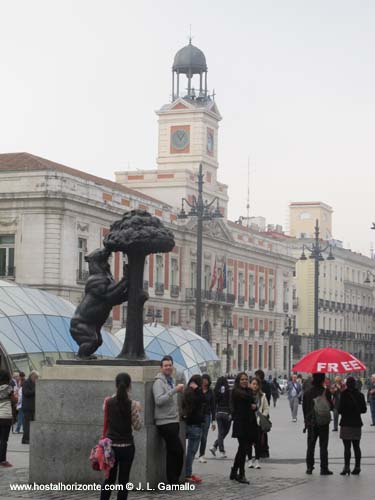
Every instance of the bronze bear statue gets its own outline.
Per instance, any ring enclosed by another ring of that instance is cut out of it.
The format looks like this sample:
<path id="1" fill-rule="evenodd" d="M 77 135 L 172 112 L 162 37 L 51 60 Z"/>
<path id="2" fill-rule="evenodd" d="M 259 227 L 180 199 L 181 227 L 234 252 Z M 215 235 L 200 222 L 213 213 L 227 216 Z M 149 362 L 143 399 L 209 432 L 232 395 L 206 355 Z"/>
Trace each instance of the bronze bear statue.
<path id="1" fill-rule="evenodd" d="M 97 249 L 85 257 L 85 261 L 88 262 L 89 270 L 89 276 L 86 282 L 84 295 L 71 320 L 70 327 L 70 333 L 79 346 L 78 357 L 82 359 L 96 359 L 93 353 L 102 345 L 103 341 L 101 333 L 101 329 L 108 317 L 113 306 L 123 304 L 128 298 L 128 287 L 127 266 L 124 267 L 124 277 L 118 282 L 115 281 L 111 273 L 110 266 L 108 262 L 111 252 L 105 249 Z"/>

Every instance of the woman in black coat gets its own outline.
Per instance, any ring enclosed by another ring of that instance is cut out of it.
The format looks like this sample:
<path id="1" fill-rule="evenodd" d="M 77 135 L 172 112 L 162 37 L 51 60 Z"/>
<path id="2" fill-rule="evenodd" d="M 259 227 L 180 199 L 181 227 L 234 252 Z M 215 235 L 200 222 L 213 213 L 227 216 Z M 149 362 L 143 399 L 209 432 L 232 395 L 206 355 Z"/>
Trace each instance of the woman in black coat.
<path id="1" fill-rule="evenodd" d="M 350 475 L 350 469 L 351 447 L 353 445 L 355 457 L 355 467 L 351 473 L 357 475 L 360 473 L 361 455 L 360 443 L 361 435 L 361 428 L 363 424 L 361 417 L 361 413 L 366 413 L 367 407 L 364 396 L 356 387 L 356 380 L 352 377 L 348 377 L 346 384 L 346 388 L 341 394 L 338 411 L 341 415 L 340 428 L 340 437 L 343 441 L 344 445 L 344 458 L 345 464 L 341 475 Z"/>
<path id="2" fill-rule="evenodd" d="M 230 475 L 230 479 L 234 479 L 242 483 L 249 484 L 245 476 L 245 466 L 246 456 L 250 442 L 254 439 L 254 434 L 256 427 L 256 414 L 255 416 L 256 406 L 255 400 L 251 390 L 248 386 L 249 382 L 246 372 L 242 372 L 237 375 L 232 393 L 232 406 L 233 428 L 232 437 L 238 438 L 238 449 Z"/>

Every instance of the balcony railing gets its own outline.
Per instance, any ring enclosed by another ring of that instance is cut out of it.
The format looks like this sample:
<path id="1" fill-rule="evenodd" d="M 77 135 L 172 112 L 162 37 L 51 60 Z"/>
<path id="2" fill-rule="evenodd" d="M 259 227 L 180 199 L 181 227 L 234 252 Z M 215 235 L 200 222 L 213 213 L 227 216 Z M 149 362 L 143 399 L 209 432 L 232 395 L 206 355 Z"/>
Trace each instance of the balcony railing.
<path id="1" fill-rule="evenodd" d="M 239 328 L 238 329 L 238 335 L 242 337 L 244 336 L 244 329 L 245 328 L 241 327 Z"/>
<path id="2" fill-rule="evenodd" d="M 144 280 L 143 283 L 143 289 L 144 291 L 148 291 L 149 287 L 149 282 L 146 280 Z"/>
<path id="3" fill-rule="evenodd" d="M 15 278 L 16 268 L 13 266 L 8 266 L 6 267 L 2 267 L 0 271 L 0 278 Z"/>
<path id="4" fill-rule="evenodd" d="M 265 307 L 265 301 L 264 299 L 260 299 L 259 302 L 259 309 L 264 309 Z"/>
<path id="5" fill-rule="evenodd" d="M 160 283 L 156 282 L 155 285 L 155 295 L 159 295 L 160 296 L 164 295 L 164 283 Z"/>
<path id="6" fill-rule="evenodd" d="M 286 302 L 284 302 L 283 305 L 283 310 L 284 312 L 288 312 L 289 310 L 289 304 Z"/>
<path id="7" fill-rule="evenodd" d="M 254 337 L 255 333 L 255 329 L 254 328 L 250 328 L 249 331 L 249 335 L 250 337 Z"/>
<path id="8" fill-rule="evenodd" d="M 180 290 L 179 286 L 175 285 L 171 285 L 170 288 L 170 293 L 171 297 L 177 298 L 179 295 Z"/>
<path id="9" fill-rule="evenodd" d="M 273 301 L 269 301 L 269 310 L 272 311 L 273 311 L 275 306 L 275 302 Z"/>
<path id="10" fill-rule="evenodd" d="M 215 302 L 231 304 L 235 304 L 235 295 L 230 293 L 226 293 L 221 291 L 215 290 L 202 290 L 202 300 L 211 302 Z M 185 294 L 186 300 L 194 300 L 196 297 L 196 288 L 189 288 L 185 290 Z"/>
<path id="11" fill-rule="evenodd" d="M 260 338 L 264 337 L 265 331 L 264 329 L 260 329 L 259 332 L 259 337 L 262 337 Z"/>
<path id="12" fill-rule="evenodd" d="M 255 306 L 255 299 L 254 297 L 250 297 L 249 300 L 249 306 L 250 308 L 254 308 Z"/>
<path id="13" fill-rule="evenodd" d="M 238 304 L 239 306 L 243 306 L 245 302 L 245 300 L 244 296 L 240 295 L 242 296 L 238 296 Z"/>
<path id="14" fill-rule="evenodd" d="M 77 269 L 77 273 L 76 282 L 79 283 L 85 283 L 89 276 L 89 271 L 87 270 L 81 269 Z"/>

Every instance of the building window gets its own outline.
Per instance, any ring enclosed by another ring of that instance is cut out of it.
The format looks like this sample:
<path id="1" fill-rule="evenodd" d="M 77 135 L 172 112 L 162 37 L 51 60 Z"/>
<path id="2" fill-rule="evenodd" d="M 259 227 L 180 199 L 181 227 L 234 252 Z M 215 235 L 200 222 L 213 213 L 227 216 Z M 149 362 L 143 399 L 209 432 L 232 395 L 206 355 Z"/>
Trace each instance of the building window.
<path id="1" fill-rule="evenodd" d="M 258 355 L 259 353 L 258 360 L 258 368 L 261 369 L 263 368 L 263 345 L 259 345 L 258 348 Z"/>
<path id="2" fill-rule="evenodd" d="M 242 357 L 242 344 L 239 344 L 238 347 L 238 371 L 241 371 L 242 369 L 243 360 Z"/>
<path id="3" fill-rule="evenodd" d="M 15 275 L 14 257 L 15 247 L 15 235 L 0 235 L 0 277 L 14 277 Z"/>
<path id="4" fill-rule="evenodd" d="M 269 346 L 268 349 L 268 369 L 271 370 L 273 369 L 273 357 L 272 359 L 273 351 L 272 346 Z"/>
<path id="5" fill-rule="evenodd" d="M 172 286 L 176 286 L 178 282 L 178 261 L 176 258 L 172 258 L 171 261 L 171 284 Z"/>
<path id="6" fill-rule="evenodd" d="M 173 326 L 177 325 L 177 312 L 175 311 L 171 311 L 171 325 Z"/>
<path id="7" fill-rule="evenodd" d="M 248 349 L 248 369 L 250 372 L 253 368 L 253 345 L 251 344 L 249 344 Z"/>
<path id="8" fill-rule="evenodd" d="M 163 256 L 159 255 L 156 255 L 156 281 L 157 283 L 161 283 L 164 281 L 163 278 Z"/>
<path id="9" fill-rule="evenodd" d="M 77 278 L 77 282 L 81 281 L 85 282 L 88 277 L 87 263 L 85 261 L 85 257 L 87 254 L 87 240 L 83 238 L 78 238 L 78 263 Z"/>
<path id="10" fill-rule="evenodd" d="M 273 278 L 271 278 L 269 279 L 268 288 L 268 298 L 269 302 L 274 302 L 274 291 L 273 282 Z"/>
<path id="11" fill-rule="evenodd" d="M 209 290 L 211 287 L 211 269 L 210 265 L 205 265 L 204 270 L 204 288 L 205 290 Z"/>
<path id="12" fill-rule="evenodd" d="M 233 294 L 233 271 L 229 270 L 227 274 L 227 291 L 229 294 Z"/>
<path id="13" fill-rule="evenodd" d="M 253 300 L 254 298 L 254 276 L 255 275 L 251 274 L 249 276 L 249 300 Z"/>
<path id="14" fill-rule="evenodd" d="M 262 302 L 264 301 L 264 277 L 259 277 L 259 301 Z"/>
<path id="15" fill-rule="evenodd" d="M 243 286 L 244 284 L 244 277 L 243 273 L 239 273 L 238 278 L 238 296 L 242 297 L 244 294 Z"/>

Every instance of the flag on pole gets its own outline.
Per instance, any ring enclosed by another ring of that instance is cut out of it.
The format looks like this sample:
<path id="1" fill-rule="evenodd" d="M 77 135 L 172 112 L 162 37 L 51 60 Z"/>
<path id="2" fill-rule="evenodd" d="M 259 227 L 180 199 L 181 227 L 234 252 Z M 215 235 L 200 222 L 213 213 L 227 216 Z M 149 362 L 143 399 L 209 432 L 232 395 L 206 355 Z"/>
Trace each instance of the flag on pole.
<path id="1" fill-rule="evenodd" d="M 211 283 L 210 289 L 213 289 L 216 283 L 217 279 L 217 272 L 216 261 L 216 257 L 215 259 L 213 271 Z"/>

